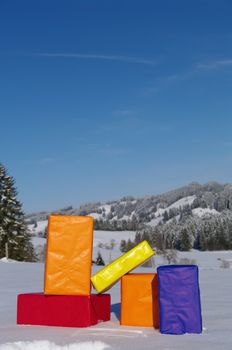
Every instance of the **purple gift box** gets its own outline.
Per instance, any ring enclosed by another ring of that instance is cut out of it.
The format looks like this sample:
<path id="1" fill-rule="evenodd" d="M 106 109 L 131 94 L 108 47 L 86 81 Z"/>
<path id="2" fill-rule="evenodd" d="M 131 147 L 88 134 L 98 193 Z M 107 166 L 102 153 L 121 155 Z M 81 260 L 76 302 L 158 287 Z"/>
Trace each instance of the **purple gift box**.
<path id="1" fill-rule="evenodd" d="M 201 311 L 200 294 L 198 276 L 198 267 L 194 265 L 168 265 L 166 266 L 161 266 L 157 268 L 159 287 L 159 302 L 160 324 L 160 332 L 164 334 L 202 333 L 202 322 Z"/>

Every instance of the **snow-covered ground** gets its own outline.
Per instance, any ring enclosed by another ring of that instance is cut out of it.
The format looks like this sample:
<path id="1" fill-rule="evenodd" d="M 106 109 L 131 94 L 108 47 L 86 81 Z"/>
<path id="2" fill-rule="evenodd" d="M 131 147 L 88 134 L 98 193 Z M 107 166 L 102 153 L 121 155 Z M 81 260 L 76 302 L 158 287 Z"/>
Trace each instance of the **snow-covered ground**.
<path id="1" fill-rule="evenodd" d="M 120 283 L 116 284 L 109 292 L 112 298 L 111 321 L 88 328 L 70 328 L 27 326 L 16 326 L 16 298 L 19 293 L 42 291 L 44 267 L 42 263 L 17 263 L 11 264 L 0 262 L 0 274 L 1 278 L 0 293 L 0 345 L 0 350 L 88 350 L 102 350 L 108 345 L 112 349 L 126 350 L 133 347 L 134 350 L 147 349 L 172 350 L 232 350 L 232 269 L 226 269 L 220 268 L 221 260 L 232 260 L 232 251 L 224 252 L 201 252 L 193 251 L 189 253 L 179 253 L 179 259 L 183 258 L 194 259 L 200 268 L 200 281 L 204 330 L 202 335 L 186 335 L 180 336 L 162 335 L 152 328 L 124 327 L 119 326 L 120 298 Z M 163 263 L 163 257 L 155 257 L 156 266 Z M 149 268 L 140 268 L 136 271 L 145 272 L 155 271 Z M 100 268 L 93 266 L 93 273 Z M 15 342 L 21 343 L 7 345 Z"/>

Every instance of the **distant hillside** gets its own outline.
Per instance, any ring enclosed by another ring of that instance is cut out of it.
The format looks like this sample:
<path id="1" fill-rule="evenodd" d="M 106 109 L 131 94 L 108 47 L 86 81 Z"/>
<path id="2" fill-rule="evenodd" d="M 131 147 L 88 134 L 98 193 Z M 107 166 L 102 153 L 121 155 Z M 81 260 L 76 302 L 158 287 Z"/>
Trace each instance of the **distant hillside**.
<path id="1" fill-rule="evenodd" d="M 137 231 L 135 243 L 140 241 L 146 239 L 154 246 L 162 250 L 169 249 L 188 250 L 192 248 L 203 250 L 211 250 L 232 249 L 232 184 L 221 184 L 214 182 L 204 184 L 193 183 L 169 192 L 158 195 L 136 198 L 131 196 L 122 198 L 121 200 L 104 203 L 89 203 L 76 208 L 71 206 L 52 212 L 57 214 L 72 215 L 91 215 L 95 220 L 95 230 L 114 231 Z M 28 226 L 32 236 L 41 238 L 46 236 L 48 212 L 41 212 L 27 215 Z M 134 243 L 130 241 L 128 244 L 123 241 L 123 249 L 129 249 Z"/>
<path id="2" fill-rule="evenodd" d="M 120 229 L 126 230 L 137 229 L 139 225 L 144 224 L 152 226 L 163 224 L 167 222 L 175 217 L 179 221 L 182 219 L 183 213 L 188 213 L 194 216 L 203 217 L 221 214 L 224 210 L 232 211 L 232 184 L 220 184 L 215 182 L 211 182 L 202 185 L 198 183 L 192 183 L 186 186 L 158 195 L 148 196 L 140 198 L 136 198 L 131 196 L 122 198 L 121 200 L 104 203 L 90 203 L 83 205 L 78 208 L 74 208 L 70 206 L 59 210 L 53 211 L 53 213 L 69 215 L 91 215 L 95 220 L 95 229 L 121 230 Z M 27 215 L 27 221 L 30 223 L 46 220 L 50 212 L 40 212 Z"/>

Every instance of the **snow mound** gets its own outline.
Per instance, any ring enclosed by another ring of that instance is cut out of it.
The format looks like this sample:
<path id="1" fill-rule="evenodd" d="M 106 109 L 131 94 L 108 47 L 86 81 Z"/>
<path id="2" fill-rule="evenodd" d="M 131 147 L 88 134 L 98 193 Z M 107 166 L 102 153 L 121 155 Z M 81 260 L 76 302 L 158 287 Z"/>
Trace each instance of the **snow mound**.
<path id="1" fill-rule="evenodd" d="M 0 262 L 7 263 L 17 263 L 18 261 L 12 259 L 8 259 L 5 257 L 4 257 L 0 259 Z"/>
<path id="2" fill-rule="evenodd" d="M 220 214 L 217 210 L 208 208 L 196 208 L 192 210 L 193 215 L 201 217 L 213 215 L 218 215 Z"/>
<path id="3" fill-rule="evenodd" d="M 102 215 L 98 213 L 93 213 L 95 212 L 88 214 L 89 217 L 90 215 L 93 219 L 98 220 L 96 219 L 101 219 L 102 217 Z"/>
<path id="4" fill-rule="evenodd" d="M 93 342 L 87 342 L 75 343 L 62 346 L 61 345 L 57 345 L 54 343 L 47 340 L 43 340 L 41 341 L 20 341 L 12 343 L 8 343 L 0 345 L 0 350 L 103 350 L 110 347 L 109 346 L 109 345 L 99 341 Z"/>

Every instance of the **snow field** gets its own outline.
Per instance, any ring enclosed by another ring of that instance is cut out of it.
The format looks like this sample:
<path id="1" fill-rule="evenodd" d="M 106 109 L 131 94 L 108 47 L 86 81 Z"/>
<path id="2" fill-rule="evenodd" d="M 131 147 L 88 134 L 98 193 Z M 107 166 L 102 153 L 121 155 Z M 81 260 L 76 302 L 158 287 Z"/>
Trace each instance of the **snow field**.
<path id="1" fill-rule="evenodd" d="M 47 341 L 47 349 L 56 350 L 69 350 L 80 349 L 76 346 L 86 346 L 89 341 L 87 349 L 95 349 L 96 342 L 102 342 L 104 346 L 109 345 L 112 350 L 127 350 L 133 347 L 133 350 L 149 349 L 170 350 L 193 350 L 197 349 L 208 350 L 231 350 L 232 338 L 232 269 L 220 269 L 220 259 L 232 259 L 232 252 L 199 252 L 194 251 L 187 253 L 182 253 L 179 257 L 196 260 L 200 267 L 200 283 L 204 332 L 200 335 L 194 335 L 190 334 L 181 336 L 162 335 L 152 328 L 132 327 L 119 326 L 120 304 L 120 283 L 115 284 L 109 292 L 111 296 L 111 321 L 87 328 L 66 328 L 56 327 L 16 326 L 16 306 L 17 294 L 29 292 L 41 292 L 43 288 L 44 265 L 40 263 L 19 263 L 9 264 L 0 262 L 0 274 L 1 278 L 0 293 L 0 338 L 1 350 L 32 350 L 38 350 L 35 346 L 39 346 L 41 341 Z M 140 267 L 134 271 L 146 273 L 155 271 L 155 269 Z M 155 257 L 156 266 L 163 262 L 163 257 Z M 93 266 L 92 275 L 101 268 Z M 15 342 L 22 342 L 17 348 Z M 70 349 L 71 345 L 76 347 Z M 40 350 L 45 350 L 41 346 Z"/>

